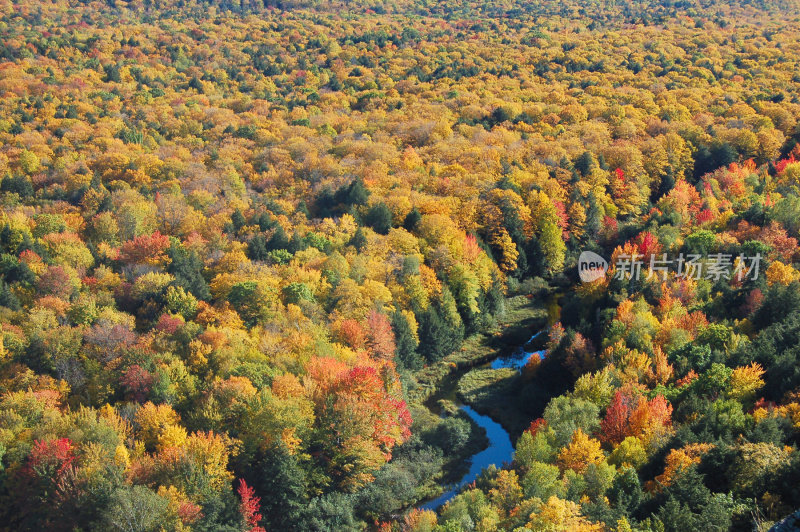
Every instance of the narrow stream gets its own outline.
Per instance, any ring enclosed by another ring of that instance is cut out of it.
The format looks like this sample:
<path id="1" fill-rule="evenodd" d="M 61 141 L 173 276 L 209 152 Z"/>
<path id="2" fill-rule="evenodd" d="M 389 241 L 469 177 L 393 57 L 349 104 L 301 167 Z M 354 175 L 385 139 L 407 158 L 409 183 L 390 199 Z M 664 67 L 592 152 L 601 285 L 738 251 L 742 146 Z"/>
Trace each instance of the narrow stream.
<path id="1" fill-rule="evenodd" d="M 456 400 L 457 406 L 464 412 L 478 425 L 484 428 L 489 443 L 487 448 L 472 456 L 469 470 L 458 483 L 452 485 L 450 489 L 438 497 L 419 506 L 420 509 L 435 510 L 453 497 L 465 486 L 475 481 L 483 469 L 493 464 L 499 466 L 506 462 L 510 462 L 513 458 L 514 448 L 507 431 L 498 423 L 486 415 L 478 414 L 474 409 Z M 492 369 L 513 368 L 520 371 L 535 353 L 544 358 L 546 350 L 531 350 L 527 349 L 544 330 L 542 330 L 532 336 L 530 340 L 509 356 L 500 356 L 491 361 L 489 365 Z"/>
<path id="2" fill-rule="evenodd" d="M 544 358 L 546 350 L 530 350 L 529 347 L 539 336 L 545 333 L 544 329 L 535 334 L 522 346 L 510 356 L 499 356 L 490 362 L 491 369 L 496 369 L 511 368 L 521 370 L 528 362 L 534 354 L 538 354 L 540 357 Z"/>
<path id="3" fill-rule="evenodd" d="M 514 446 L 507 431 L 498 423 L 488 416 L 479 414 L 472 408 L 459 402 L 454 392 L 459 380 L 456 379 L 449 394 L 460 409 L 466 413 L 474 422 L 485 429 L 489 443 L 487 448 L 471 457 L 470 469 L 458 483 L 451 485 L 450 489 L 435 499 L 425 502 L 417 507 L 421 509 L 434 510 L 446 503 L 452 498 L 465 486 L 474 482 L 482 470 L 493 464 L 499 466 L 506 462 L 511 462 L 514 452 Z M 532 337 L 509 356 L 498 356 L 486 365 L 492 369 L 514 368 L 520 372 L 534 354 L 538 354 L 542 359 L 547 355 L 547 350 L 536 350 L 534 346 L 543 344 L 536 341 L 539 336 L 544 334 L 560 317 L 560 294 L 553 294 L 548 299 L 546 306 L 548 314 L 548 328 L 543 329 L 536 333 Z"/>
<path id="4" fill-rule="evenodd" d="M 485 429 L 489 444 L 487 448 L 471 457 L 470 469 L 459 482 L 437 498 L 420 506 L 421 509 L 434 510 L 445 503 L 453 497 L 466 485 L 474 481 L 483 469 L 493 464 L 500 465 L 511 460 L 514 449 L 508 433 L 503 429 L 501 425 L 493 420 L 488 416 L 478 414 L 471 407 L 459 403 L 459 408 L 463 411 L 477 424 Z"/>

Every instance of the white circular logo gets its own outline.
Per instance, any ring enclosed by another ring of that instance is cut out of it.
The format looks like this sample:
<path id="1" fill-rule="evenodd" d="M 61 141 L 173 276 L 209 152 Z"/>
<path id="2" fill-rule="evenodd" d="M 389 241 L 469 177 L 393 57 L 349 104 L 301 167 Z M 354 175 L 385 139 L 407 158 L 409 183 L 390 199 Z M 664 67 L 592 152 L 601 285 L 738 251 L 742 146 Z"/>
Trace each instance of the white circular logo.
<path id="1" fill-rule="evenodd" d="M 608 263 L 602 256 L 590 251 L 583 251 L 579 257 L 578 264 L 578 268 L 579 276 L 582 282 L 591 282 L 604 277 L 608 269 Z"/>

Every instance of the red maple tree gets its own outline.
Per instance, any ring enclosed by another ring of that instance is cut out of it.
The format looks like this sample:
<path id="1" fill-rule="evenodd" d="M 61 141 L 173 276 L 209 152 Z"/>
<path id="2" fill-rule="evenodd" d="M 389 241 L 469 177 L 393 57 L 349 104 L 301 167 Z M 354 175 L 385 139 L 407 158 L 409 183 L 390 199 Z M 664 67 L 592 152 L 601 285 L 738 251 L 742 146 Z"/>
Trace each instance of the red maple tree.
<path id="1" fill-rule="evenodd" d="M 259 525 L 262 518 L 260 511 L 260 498 L 256 496 L 253 488 L 247 485 L 244 479 L 240 479 L 237 491 L 241 499 L 240 508 L 240 512 L 249 528 L 246 530 L 249 532 L 266 532 L 264 528 Z"/>

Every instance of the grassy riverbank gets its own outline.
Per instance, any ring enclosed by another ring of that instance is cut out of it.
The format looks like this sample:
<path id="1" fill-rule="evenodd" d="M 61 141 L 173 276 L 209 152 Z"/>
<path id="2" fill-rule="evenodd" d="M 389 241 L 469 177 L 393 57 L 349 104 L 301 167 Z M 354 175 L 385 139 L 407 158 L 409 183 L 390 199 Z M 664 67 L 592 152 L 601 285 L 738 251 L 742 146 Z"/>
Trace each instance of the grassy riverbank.
<path id="1" fill-rule="evenodd" d="M 459 381 L 457 392 L 460 399 L 481 414 L 487 415 L 499 423 L 509 434 L 513 442 L 530 423 L 530 419 L 520 407 L 519 391 L 523 384 L 523 377 L 518 370 L 511 368 L 494 369 L 488 368 L 476 368 L 463 375 Z"/>
<path id="2" fill-rule="evenodd" d="M 425 484 L 417 487 L 417 496 L 424 499 L 432 498 L 441 494 L 443 486 L 459 481 L 469 470 L 471 456 L 486 448 L 488 441 L 484 429 L 477 424 L 457 406 L 460 379 L 473 368 L 480 367 L 498 356 L 509 354 L 528 341 L 533 334 L 547 325 L 548 313 L 545 297 L 528 297 L 522 294 L 506 298 L 505 312 L 492 330 L 472 335 L 464 341 L 462 347 L 457 351 L 415 373 L 406 382 L 406 394 L 414 423 L 411 431 L 428 439 L 432 438 L 446 440 L 453 445 L 443 458 L 441 472 Z"/>
<path id="3" fill-rule="evenodd" d="M 455 384 L 452 380 L 456 380 L 467 370 L 483 364 L 495 358 L 499 355 L 510 353 L 526 342 L 534 334 L 548 323 L 548 312 L 545 299 L 517 295 L 506 299 L 506 312 L 493 330 L 475 334 L 465 339 L 461 348 L 439 361 L 429 365 L 416 373 L 407 390 L 407 396 L 410 402 L 423 403 L 438 392 Z"/>
<path id="4" fill-rule="evenodd" d="M 485 430 L 472 421 L 469 417 L 452 402 L 445 400 L 440 400 L 441 406 L 448 414 L 444 419 L 423 405 L 411 405 L 411 412 L 414 419 L 413 431 L 418 434 L 425 434 L 429 437 L 446 440 L 453 445 L 448 453 L 444 455 L 440 472 L 426 484 L 418 487 L 417 491 L 418 497 L 424 500 L 432 499 L 441 494 L 445 486 L 458 482 L 469 470 L 470 463 L 469 458 L 487 447 L 489 442 Z"/>

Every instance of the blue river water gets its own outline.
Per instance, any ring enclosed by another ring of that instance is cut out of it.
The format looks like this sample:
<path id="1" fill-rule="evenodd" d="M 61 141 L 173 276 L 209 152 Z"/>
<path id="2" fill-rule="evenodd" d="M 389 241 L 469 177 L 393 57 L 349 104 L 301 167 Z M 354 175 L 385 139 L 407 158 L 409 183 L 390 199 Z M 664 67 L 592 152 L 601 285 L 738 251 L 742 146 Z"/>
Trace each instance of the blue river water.
<path id="1" fill-rule="evenodd" d="M 495 369 L 511 368 L 521 370 L 534 355 L 539 355 L 542 359 L 546 354 L 546 350 L 528 350 L 529 346 L 544 332 L 540 331 L 532 336 L 529 341 L 510 356 L 500 356 L 491 361 L 490 365 L 491 369 Z"/>
<path id="2" fill-rule="evenodd" d="M 495 464 L 499 466 L 511 460 L 514 449 L 508 433 L 503 429 L 501 425 L 493 420 L 488 416 L 480 415 L 467 405 L 460 405 L 460 409 L 464 411 L 470 418 L 485 429 L 490 445 L 482 451 L 472 456 L 469 472 L 454 486 L 437 498 L 420 506 L 423 509 L 436 509 L 454 496 L 465 486 L 475 481 L 481 471 L 490 465 Z"/>
<path id="3" fill-rule="evenodd" d="M 471 457 L 470 469 L 458 483 L 451 486 L 449 490 L 438 497 L 419 506 L 420 509 L 434 510 L 444 504 L 457 494 L 461 489 L 475 481 L 483 469 L 493 464 L 499 467 L 513 459 L 514 448 L 507 431 L 498 423 L 488 416 L 479 414 L 471 407 L 459 403 L 459 408 L 463 411 L 477 424 L 485 429 L 489 443 L 487 448 Z M 546 354 L 545 350 L 532 351 L 526 350 L 542 331 L 536 334 L 523 346 L 511 355 L 494 359 L 490 364 L 491 369 L 513 368 L 520 371 L 535 353 L 543 358 Z"/>

